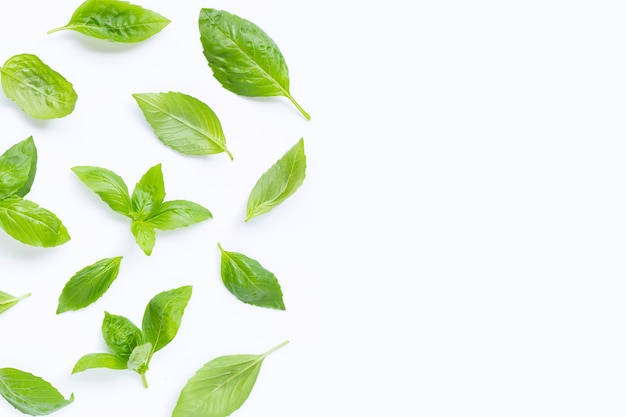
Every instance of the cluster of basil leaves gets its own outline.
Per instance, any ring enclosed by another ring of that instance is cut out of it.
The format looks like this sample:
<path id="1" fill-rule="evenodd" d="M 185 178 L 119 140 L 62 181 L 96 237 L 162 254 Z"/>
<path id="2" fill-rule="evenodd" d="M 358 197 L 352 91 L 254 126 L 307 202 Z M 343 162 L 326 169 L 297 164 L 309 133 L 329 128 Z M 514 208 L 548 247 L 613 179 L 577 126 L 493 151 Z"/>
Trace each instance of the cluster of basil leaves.
<path id="1" fill-rule="evenodd" d="M 204 7 L 200 12 L 199 27 L 203 51 L 214 76 L 223 87 L 239 95 L 254 97 L 283 96 L 289 99 L 308 121 L 311 117 L 291 96 L 287 65 L 276 43 L 254 23 L 224 11 Z M 131 194 L 121 177 L 109 169 L 90 166 L 75 166 L 72 171 L 115 212 L 131 219 L 131 231 L 139 247 L 150 257 L 156 241 L 156 230 L 171 230 L 192 225 L 212 218 L 211 212 L 197 203 L 185 200 L 164 201 L 165 189 L 160 163 L 143 175 Z M 138 372 L 147 388 L 146 372 L 153 354 L 170 343 L 177 333 L 192 292 L 191 285 L 157 293 L 147 304 L 140 328 L 126 317 L 105 312 L 101 333 L 111 352 L 83 355 L 74 366 L 72 374 L 94 368 L 126 369 Z M 27 245 L 53 248 L 70 240 L 70 234 L 55 214 L 25 198 L 34 182 L 37 164 L 37 152 L 32 136 L 12 146 L 0 156 L 0 227 L 13 238 Z M 208 105 L 189 95 L 172 91 L 160 93 L 137 93 L 132 95 L 158 139 L 176 151 L 188 155 L 210 155 L 224 152 L 232 159 L 219 119 Z M 207 362 L 186 384 L 172 413 L 172 417 L 226 417 L 240 407 L 250 395 L 264 358 L 289 342 L 285 342 L 263 354 L 222 356 Z M 73 112 L 78 96 L 69 81 L 34 55 L 22 54 L 10 57 L 0 69 L 3 93 L 32 118 L 47 119 L 65 117 Z M 170 20 L 151 10 L 119 0 L 87 0 L 77 8 L 66 25 L 49 31 L 73 30 L 88 36 L 113 42 L 136 43 L 152 37 L 168 25 Z M 221 277 L 226 288 L 241 301 L 253 305 L 281 310 L 285 309 L 280 286 L 275 276 L 257 261 L 241 253 L 227 251 L 218 243 L 221 259 Z M 306 167 L 305 142 L 301 139 L 259 178 L 248 198 L 245 221 L 268 212 L 291 196 L 303 183 Z M 67 399 L 44 378 L 12 368 L 0 368 L 0 395 L 21 412 L 32 415 L 46 415 L 70 404 L 74 398 L 73 394 Z M 68 281 L 59 297 L 57 314 L 83 308 L 93 303 L 105 293 L 119 274 L 122 256 L 99 260 L 81 269 Z M 0 314 L 31 294 L 15 297 L 0 290 Z"/>

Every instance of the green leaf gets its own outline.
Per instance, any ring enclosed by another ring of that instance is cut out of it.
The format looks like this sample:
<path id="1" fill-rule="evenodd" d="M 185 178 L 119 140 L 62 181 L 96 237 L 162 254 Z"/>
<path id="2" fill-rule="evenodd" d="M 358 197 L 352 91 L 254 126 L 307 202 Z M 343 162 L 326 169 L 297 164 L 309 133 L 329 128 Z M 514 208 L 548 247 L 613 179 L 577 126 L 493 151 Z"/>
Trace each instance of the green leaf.
<path id="1" fill-rule="evenodd" d="M 83 308 L 91 304 L 101 297 L 108 289 L 118 275 L 122 258 L 120 255 L 119 257 L 101 259 L 95 263 L 80 270 L 67 282 L 60 296 L 56 314 Z"/>
<path id="2" fill-rule="evenodd" d="M 222 280 L 227 289 L 241 301 L 253 305 L 281 310 L 285 310 L 282 292 L 279 283 L 274 274 L 263 267 L 259 262 L 240 253 L 225 251 L 219 243 L 218 244 L 221 254 L 221 274 Z"/>
<path id="3" fill-rule="evenodd" d="M 192 294 L 192 286 L 184 286 L 172 290 L 161 292 L 151 299 L 145 310 L 142 322 L 142 328 L 146 341 L 152 343 L 152 351 L 151 356 L 155 352 L 160 350 L 172 341 L 179 329 L 185 309 Z"/>
<path id="4" fill-rule="evenodd" d="M 144 220 L 151 215 L 156 212 L 163 201 L 165 196 L 165 191 L 161 164 L 157 164 L 149 169 L 142 177 L 140 181 L 135 186 L 132 197 L 133 220 Z"/>
<path id="5" fill-rule="evenodd" d="M 26 372 L 11 368 L 0 368 L 0 394 L 15 408 L 25 414 L 36 416 L 47 415 L 60 409 L 68 405 L 73 402 L 74 398 L 73 393 L 67 401 L 59 391 L 48 382 L 39 377 Z"/>
<path id="6" fill-rule="evenodd" d="M 7 293 L 0 291 L 0 314 L 1 314 L 18 303 L 20 301 L 32 295 L 29 293 L 19 297 L 15 297 Z"/>
<path id="7" fill-rule="evenodd" d="M 138 93 L 133 95 L 148 122 L 153 129 L 157 137 L 166 145 L 181 153 L 189 155 L 206 155 L 226 152 L 232 161 L 232 155 L 226 147 L 226 141 L 220 121 L 210 107 L 196 98 L 177 92 L 169 92 L 167 93 Z"/>
<path id="8" fill-rule="evenodd" d="M 152 344 L 149 342 L 136 346 L 133 350 L 127 362 L 127 369 L 135 371 L 143 375 L 148 369 L 150 359 L 150 355 L 152 351 Z"/>
<path id="9" fill-rule="evenodd" d="M 87 0 L 76 9 L 70 20 L 65 26 L 48 31 L 48 34 L 62 30 L 73 30 L 88 36 L 115 42 L 128 43 L 134 43 L 143 41 L 158 33 L 169 24 L 170 20 L 155 12 L 124 1 L 108 0 Z"/>
<path id="10" fill-rule="evenodd" d="M 210 211 L 199 204 L 184 200 L 174 200 L 164 202 L 153 216 L 148 219 L 149 223 L 159 230 L 173 230 L 178 228 L 185 227 L 210 219 L 212 215 Z"/>
<path id="11" fill-rule="evenodd" d="M 301 139 L 267 171 L 262 175 L 253 188 L 248 199 L 247 206 L 246 221 L 256 216 L 267 213 L 283 202 L 297 190 L 303 182 L 305 178 L 306 166 L 306 157 L 304 151 L 304 144 L 303 139 Z"/>
<path id="12" fill-rule="evenodd" d="M 156 232 L 153 226 L 149 222 L 139 221 L 133 221 L 131 225 L 131 232 L 132 232 L 136 242 L 143 251 L 145 255 L 150 256 L 154 247 L 156 240 Z"/>
<path id="13" fill-rule="evenodd" d="M 190 378 L 181 392 L 171 417 L 226 417 L 241 407 L 247 399 L 254 386 L 263 361 L 271 353 L 289 343 L 285 342 L 262 355 L 236 355 L 219 357 L 207 363 Z"/>
<path id="14" fill-rule="evenodd" d="M 117 357 L 126 361 L 128 360 L 135 347 L 143 343 L 143 334 L 139 328 L 128 319 L 126 317 L 115 315 L 105 312 L 105 317 L 103 321 L 102 330 L 103 337 L 107 345 Z"/>
<path id="15" fill-rule="evenodd" d="M 58 246 L 70 240 L 70 237 L 65 227 L 56 215 L 33 202 L 25 200 L 15 195 L 0 200 L 0 226 L 12 237 L 21 242 L 32 246 L 51 247 Z"/>
<path id="16" fill-rule="evenodd" d="M 60 74 L 41 61 L 37 56 L 29 54 L 21 54 L 9 58 L 0 70 L 2 87 L 6 96 L 17 103 L 20 108 L 31 117 L 39 119 L 49 119 L 65 117 L 73 112 L 78 97 L 71 84 Z"/>
<path id="17" fill-rule="evenodd" d="M 128 216 L 132 209 L 130 195 L 127 186 L 120 176 L 113 172 L 104 168 L 89 166 L 76 166 L 71 169 L 86 186 L 100 196 L 101 199 L 115 211 L 123 215 Z"/>
<path id="18" fill-rule="evenodd" d="M 308 120 L 310 117 L 291 95 L 289 89 L 289 79 L 288 68 L 284 58 L 275 42 L 261 29 L 253 23 L 230 13 L 210 8 L 203 8 L 200 13 L 199 22 L 199 27 L 204 54 L 215 78 L 221 83 L 223 87 L 239 95 L 255 97 L 286 96 Z"/>
<path id="19" fill-rule="evenodd" d="M 117 370 L 127 370 L 126 361 L 110 353 L 93 353 L 82 356 L 77 362 L 72 370 L 72 374 L 78 373 L 90 369 L 101 368 L 105 368 Z"/>
<path id="20" fill-rule="evenodd" d="M 4 198 L 13 194 L 24 197 L 30 190 L 35 178 L 37 161 L 37 152 L 32 136 L 20 142 L 11 147 L 0 156 L 0 198 Z"/>

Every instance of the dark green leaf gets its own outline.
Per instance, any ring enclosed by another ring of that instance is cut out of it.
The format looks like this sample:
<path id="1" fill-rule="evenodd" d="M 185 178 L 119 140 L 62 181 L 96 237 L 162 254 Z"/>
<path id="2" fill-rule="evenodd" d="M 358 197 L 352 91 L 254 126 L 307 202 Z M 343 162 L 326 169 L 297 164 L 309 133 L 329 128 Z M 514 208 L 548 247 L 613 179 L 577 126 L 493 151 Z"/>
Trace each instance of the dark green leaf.
<path id="1" fill-rule="evenodd" d="M 174 200 L 164 202 L 153 216 L 148 219 L 149 223 L 159 230 L 171 230 L 192 225 L 212 218 L 211 212 L 199 204 L 184 200 Z"/>
<path id="2" fill-rule="evenodd" d="M 84 184 L 100 196 L 101 199 L 115 211 L 123 215 L 128 216 L 131 211 L 131 198 L 127 186 L 120 176 L 113 172 L 104 168 L 88 166 L 77 166 L 72 168 L 72 170 Z"/>
<path id="3" fill-rule="evenodd" d="M 127 364 L 125 360 L 109 353 L 94 353 L 85 355 L 79 359 L 72 370 L 72 374 L 82 372 L 89 369 L 100 368 L 105 368 L 117 370 L 123 370 L 127 369 Z"/>
<path id="4" fill-rule="evenodd" d="M 130 43 L 140 42 L 156 34 L 169 24 L 170 20 L 152 11 L 124 1 L 108 0 L 87 0 L 76 9 L 67 25 L 47 32 L 51 33 L 62 30 L 73 30 L 88 36 L 115 42 Z"/>
<path id="5" fill-rule="evenodd" d="M 107 345 L 117 357 L 127 362 L 135 347 L 143 343 L 143 334 L 139 328 L 128 319 L 126 317 L 115 315 L 105 312 L 105 317 L 103 321 L 102 330 L 103 337 Z"/>
<path id="6" fill-rule="evenodd" d="M 21 54 L 9 58 L 0 70 L 3 91 L 8 98 L 16 102 L 19 107 L 31 117 L 39 119 L 49 119 L 65 117 L 73 112 L 78 97 L 71 84 L 60 74 L 41 61 L 37 56 L 29 54 Z"/>
<path id="7" fill-rule="evenodd" d="M 153 353 L 161 349 L 171 342 L 177 333 L 179 329 L 185 309 L 192 294 L 192 286 L 184 286 L 172 290 L 161 292 L 151 299 L 145 310 L 142 322 L 142 328 L 146 341 L 152 343 Z"/>
<path id="8" fill-rule="evenodd" d="M 133 220 L 144 220 L 156 212 L 163 201 L 165 195 L 165 191 L 161 164 L 157 164 L 149 169 L 142 177 L 140 181 L 135 186 L 132 197 Z"/>
<path id="9" fill-rule="evenodd" d="M 156 240 L 156 233 L 154 227 L 150 223 L 142 221 L 133 221 L 131 225 L 131 232 L 132 232 L 136 242 L 143 251 L 145 255 L 150 256 L 154 247 Z"/>
<path id="10" fill-rule="evenodd" d="M 108 289 L 118 275 L 122 256 L 100 260 L 95 263 L 80 270 L 67 282 L 59 298 L 58 307 L 56 313 L 59 314 L 66 311 L 77 310 L 85 307 L 91 304 L 101 297 Z"/>
<path id="11" fill-rule="evenodd" d="M 226 147 L 226 140 L 219 120 L 211 108 L 201 101 L 191 96 L 176 92 L 167 93 L 145 93 L 133 95 L 148 122 L 152 127 L 156 135 L 163 143 L 177 151 L 189 155 L 206 155 L 226 152 L 232 161 L 233 157 Z"/>
<path id="12" fill-rule="evenodd" d="M 70 240 L 70 237 L 65 227 L 56 215 L 33 202 L 25 200 L 15 195 L 0 200 L 0 225 L 10 236 L 23 243 L 34 246 L 48 247 L 52 247 L 60 245 Z"/>
<path id="13" fill-rule="evenodd" d="M 304 144 L 303 139 L 301 139 L 267 171 L 262 175 L 253 188 L 248 199 L 247 206 L 246 221 L 256 216 L 267 213 L 287 199 L 290 196 L 299 188 L 305 179 L 306 165 L 306 157 L 304 151 Z"/>
<path id="14" fill-rule="evenodd" d="M 6 311 L 10 308 L 17 304 L 17 303 L 25 298 L 29 297 L 31 294 L 29 293 L 19 297 L 15 297 L 7 293 L 0 291 L 0 314 Z"/>
<path id="15" fill-rule="evenodd" d="M 0 198 L 4 198 L 13 194 L 24 197 L 30 190 L 35 178 L 37 161 L 37 152 L 32 136 L 11 147 L 0 156 Z"/>
<path id="16" fill-rule="evenodd" d="M 227 289 L 241 301 L 253 305 L 281 310 L 285 310 L 282 292 L 279 283 L 274 274 L 263 267 L 259 262 L 240 253 L 225 251 L 220 244 L 218 244 L 221 254 L 221 274 L 222 280 Z"/>
<path id="17" fill-rule="evenodd" d="M 40 377 L 12 368 L 0 368 L 0 394 L 15 408 L 25 414 L 36 416 L 47 415 L 60 409 L 70 404 L 74 399 L 73 393 L 67 401 L 54 386 Z"/>

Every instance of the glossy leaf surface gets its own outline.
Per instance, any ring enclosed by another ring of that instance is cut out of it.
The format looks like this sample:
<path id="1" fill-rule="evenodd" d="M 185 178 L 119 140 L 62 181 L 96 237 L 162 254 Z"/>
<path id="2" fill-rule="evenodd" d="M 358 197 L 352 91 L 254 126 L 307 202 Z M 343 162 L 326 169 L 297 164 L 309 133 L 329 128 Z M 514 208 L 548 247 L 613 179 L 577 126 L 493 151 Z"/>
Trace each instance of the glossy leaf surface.
<path id="1" fill-rule="evenodd" d="M 0 291 L 0 314 L 1 314 L 18 303 L 20 301 L 30 296 L 30 293 L 19 297 L 16 297 L 2 291 Z"/>
<path id="2" fill-rule="evenodd" d="M 0 200 L 0 226 L 12 237 L 21 242 L 32 246 L 51 247 L 60 245 L 70 240 L 70 236 L 65 227 L 55 214 L 41 207 L 35 203 L 14 195 Z"/>
<path id="3" fill-rule="evenodd" d="M 149 223 L 159 230 L 171 230 L 192 225 L 212 218 L 211 212 L 207 209 L 199 204 L 184 200 L 173 200 L 164 202 L 153 216 L 148 219 Z"/>
<path id="4" fill-rule="evenodd" d="M 135 347 L 143 343 L 143 333 L 135 324 L 125 317 L 105 312 L 105 317 L 102 326 L 102 333 L 106 344 L 117 357 L 127 361 Z"/>
<path id="5" fill-rule="evenodd" d="M 154 213 L 155 213 L 163 201 L 165 196 L 165 190 L 162 171 L 161 164 L 157 164 L 149 169 L 135 186 L 131 200 L 133 209 L 132 216 L 134 220 L 142 220 L 147 218 Z"/>
<path id="6" fill-rule="evenodd" d="M 4 152 L 0 157 L 0 199 L 14 194 L 23 198 L 30 190 L 35 178 L 37 162 L 37 151 L 31 136 L 29 138 L 14 145 Z"/>
<path id="7" fill-rule="evenodd" d="M 72 370 L 72 374 L 82 372 L 89 369 L 102 368 L 121 370 L 127 369 L 126 360 L 109 353 L 93 353 L 82 356 L 75 365 Z"/>
<path id="8" fill-rule="evenodd" d="M 145 310 L 142 322 L 142 330 L 144 334 L 146 342 L 152 343 L 152 353 L 161 349 L 171 342 L 177 333 L 179 329 L 185 309 L 192 294 L 192 286 L 184 286 L 172 290 L 161 292 L 151 299 Z"/>
<path id="9" fill-rule="evenodd" d="M 145 254 L 145 255 L 150 256 L 152 252 L 156 242 L 156 232 L 154 227 L 150 223 L 143 221 L 133 221 L 131 224 L 131 231 L 134 237 L 136 242 Z"/>
<path id="10" fill-rule="evenodd" d="M 74 398 L 73 393 L 69 399 L 65 399 L 59 391 L 48 382 L 41 378 L 32 374 L 12 368 L 0 368 L 0 394 L 15 408 L 25 414 L 36 416 L 47 415 L 60 409 L 70 404 Z"/>
<path id="11" fill-rule="evenodd" d="M 120 176 L 113 172 L 104 168 L 89 166 L 77 166 L 72 168 L 72 170 L 84 184 L 88 186 L 93 191 L 113 210 L 123 215 L 128 216 L 132 209 L 130 195 L 127 186 Z"/>

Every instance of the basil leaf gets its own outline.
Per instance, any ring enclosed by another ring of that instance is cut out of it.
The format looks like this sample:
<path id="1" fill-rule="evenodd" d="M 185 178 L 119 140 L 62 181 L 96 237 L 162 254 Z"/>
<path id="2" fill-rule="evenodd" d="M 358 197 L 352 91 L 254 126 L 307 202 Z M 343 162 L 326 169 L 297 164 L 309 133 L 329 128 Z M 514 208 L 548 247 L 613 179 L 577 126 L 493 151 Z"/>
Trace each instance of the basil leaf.
<path id="1" fill-rule="evenodd" d="M 0 291 L 0 314 L 1 314 L 18 303 L 20 301 L 32 295 L 29 293 L 19 297 L 15 297 L 7 293 Z"/>
<path id="2" fill-rule="evenodd" d="M 185 286 L 171 290 L 162 292 L 151 299 L 145 310 L 142 322 L 142 328 L 146 341 L 152 343 L 152 351 L 150 356 L 155 352 L 161 349 L 171 342 L 177 333 L 179 329 L 185 309 L 192 294 L 192 286 Z"/>
<path id="3" fill-rule="evenodd" d="M 37 152 L 32 136 L 24 140 L 17 143 L 4 152 L 0 157 L 0 198 L 4 198 L 13 194 L 24 197 L 30 190 L 35 178 L 37 161 Z"/>
<path id="4" fill-rule="evenodd" d="M 105 293 L 118 275 L 122 256 L 102 259 L 93 264 L 82 269 L 75 274 L 66 284 L 60 296 L 56 314 L 81 309 L 93 303 Z"/>
<path id="5" fill-rule="evenodd" d="M 164 202 L 153 216 L 148 219 L 149 223 L 156 228 L 162 230 L 173 230 L 179 228 L 188 226 L 212 218 L 211 212 L 202 206 L 193 202 L 184 200 L 174 200 Z"/>
<path id="6" fill-rule="evenodd" d="M 104 168 L 89 166 L 77 166 L 70 169 L 78 176 L 78 178 L 100 197 L 111 209 L 123 215 L 128 216 L 131 211 L 131 198 L 127 186 L 120 176 L 113 172 Z"/>
<path id="7" fill-rule="evenodd" d="M 226 147 L 226 140 L 219 120 L 211 108 L 201 101 L 191 96 L 176 92 L 166 93 L 138 93 L 133 95 L 148 122 L 153 129 L 156 135 L 164 144 L 181 153 L 189 155 L 206 155 L 224 152 L 233 160 L 232 155 Z"/>
<path id="8" fill-rule="evenodd" d="M 256 216 L 267 213 L 284 201 L 296 191 L 304 181 L 306 168 L 306 157 L 304 151 L 304 144 L 303 139 L 301 139 L 267 171 L 262 175 L 253 188 L 248 199 L 247 206 L 246 221 Z"/>
<path id="9" fill-rule="evenodd" d="M 73 112 L 78 97 L 71 84 L 60 74 L 41 61 L 37 56 L 29 54 L 21 54 L 9 58 L 0 70 L 2 87 L 6 96 L 17 103 L 20 108 L 31 117 L 39 119 L 49 119 L 65 117 Z"/>
<path id="10" fill-rule="evenodd" d="M 283 56 L 275 42 L 261 29 L 253 23 L 230 13 L 210 8 L 203 8 L 200 13 L 199 22 L 199 27 L 204 54 L 215 78 L 221 83 L 223 87 L 239 95 L 254 97 L 283 96 L 287 97 L 307 119 L 311 119 L 309 115 L 295 100 L 290 93 L 288 68 Z"/>
<path id="11" fill-rule="evenodd" d="M 253 305 L 281 310 L 285 310 L 285 306 L 283 302 L 283 295 L 279 283 L 274 274 L 263 267 L 259 262 L 240 253 L 225 251 L 219 243 L 218 244 L 221 254 L 221 274 L 222 280 L 226 288 L 242 302 Z"/>
<path id="12" fill-rule="evenodd" d="M 262 355 L 235 355 L 218 357 L 207 363 L 190 378 L 181 392 L 171 417 L 226 417 L 241 407 L 247 399 L 255 383 L 262 364 L 265 358 L 271 353 L 289 343 L 285 342 Z"/>
<path id="13" fill-rule="evenodd" d="M 48 31 L 48 34 L 63 30 L 73 30 L 88 36 L 115 42 L 128 43 L 136 43 L 147 39 L 160 32 L 171 21 L 157 13 L 125 1 L 107 0 L 87 0 L 76 9 L 70 20 L 65 26 Z"/>
<path id="14" fill-rule="evenodd" d="M 126 317 L 115 315 L 105 312 L 105 317 L 102 326 L 102 333 L 106 344 L 117 357 L 126 361 L 128 360 L 135 347 L 143 343 L 143 334 L 139 328 L 128 319 Z"/>
<path id="15" fill-rule="evenodd" d="M 77 362 L 72 370 L 72 374 L 78 373 L 90 369 L 101 368 L 105 368 L 117 370 L 127 370 L 126 361 L 121 358 L 109 353 L 93 353 L 82 356 Z"/>
<path id="16" fill-rule="evenodd" d="M 139 221 L 133 221 L 131 225 L 131 232 L 132 232 L 136 242 L 145 254 L 145 255 L 150 256 L 154 247 L 156 240 L 156 232 L 153 226 L 149 222 Z"/>
<path id="17" fill-rule="evenodd" d="M 56 411 L 68 405 L 73 402 L 74 398 L 73 394 L 67 400 L 61 395 L 59 391 L 48 382 L 39 377 L 29 373 L 12 368 L 0 368 L 0 394 L 15 408 L 25 414 L 36 416 L 46 415 Z"/>
<path id="18" fill-rule="evenodd" d="M 133 220 L 143 220 L 157 211 L 165 196 L 165 191 L 163 178 L 161 164 L 157 164 L 151 168 L 144 174 L 139 182 L 135 186 L 132 197 Z"/>
<path id="19" fill-rule="evenodd" d="M 141 345 L 136 346 L 133 350 L 127 362 L 127 369 L 132 370 L 139 373 L 143 375 L 148 369 L 150 359 L 150 355 L 152 351 L 152 344 L 148 342 Z"/>
<path id="20" fill-rule="evenodd" d="M 23 243 L 34 246 L 48 247 L 52 247 L 60 245 L 70 240 L 70 237 L 65 227 L 55 214 L 41 207 L 35 203 L 14 195 L 0 200 L 0 227 L 4 229 L 10 236 Z"/>

